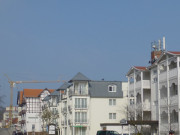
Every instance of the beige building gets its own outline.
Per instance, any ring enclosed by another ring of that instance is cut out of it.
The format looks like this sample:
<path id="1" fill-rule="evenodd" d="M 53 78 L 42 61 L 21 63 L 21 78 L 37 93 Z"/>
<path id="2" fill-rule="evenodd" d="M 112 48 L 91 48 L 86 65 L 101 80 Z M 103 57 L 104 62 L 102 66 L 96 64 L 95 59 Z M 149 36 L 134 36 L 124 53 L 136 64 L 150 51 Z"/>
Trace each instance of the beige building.
<path id="1" fill-rule="evenodd" d="M 93 81 L 88 78 L 81 73 L 76 74 L 71 80 L 60 87 L 59 90 L 65 90 L 64 94 L 61 95 L 61 100 L 59 104 L 60 109 L 60 135 L 95 135 L 97 131 L 102 129 L 100 125 L 102 123 L 119 123 L 122 118 L 123 120 L 126 116 L 124 109 L 127 101 L 126 95 L 127 87 L 127 83 L 119 81 Z"/>

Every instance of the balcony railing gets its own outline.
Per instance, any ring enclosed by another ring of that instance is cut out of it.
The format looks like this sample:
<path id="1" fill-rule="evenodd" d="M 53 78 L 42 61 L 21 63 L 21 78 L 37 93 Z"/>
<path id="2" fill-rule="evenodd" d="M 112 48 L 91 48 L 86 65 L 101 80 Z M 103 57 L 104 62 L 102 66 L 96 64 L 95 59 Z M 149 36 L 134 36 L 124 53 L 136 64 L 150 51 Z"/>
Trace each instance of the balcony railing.
<path id="1" fill-rule="evenodd" d="M 87 105 L 75 105 L 75 109 L 87 109 L 88 108 Z"/>
<path id="2" fill-rule="evenodd" d="M 68 96 L 79 95 L 89 95 L 87 90 L 83 89 L 83 90 L 76 89 L 73 91 L 74 90 L 70 90 L 68 94 L 70 95 Z"/>
<path id="3" fill-rule="evenodd" d="M 172 78 L 177 76 L 177 68 L 176 68 L 169 70 L 169 78 Z"/>
<path id="4" fill-rule="evenodd" d="M 144 102 L 143 105 L 143 110 L 146 111 L 150 111 L 150 102 Z"/>
<path id="5" fill-rule="evenodd" d="M 135 88 L 138 89 L 142 87 L 142 82 L 143 81 L 143 87 L 143 88 L 150 89 L 150 80 L 143 80 L 142 81 L 140 81 L 136 82 L 135 84 Z M 134 90 L 134 84 L 132 83 L 133 84 L 129 84 L 129 91 Z"/>
<path id="6" fill-rule="evenodd" d="M 160 73 L 159 77 L 159 81 L 162 81 L 167 79 L 167 72 L 163 72 L 161 73 Z"/>

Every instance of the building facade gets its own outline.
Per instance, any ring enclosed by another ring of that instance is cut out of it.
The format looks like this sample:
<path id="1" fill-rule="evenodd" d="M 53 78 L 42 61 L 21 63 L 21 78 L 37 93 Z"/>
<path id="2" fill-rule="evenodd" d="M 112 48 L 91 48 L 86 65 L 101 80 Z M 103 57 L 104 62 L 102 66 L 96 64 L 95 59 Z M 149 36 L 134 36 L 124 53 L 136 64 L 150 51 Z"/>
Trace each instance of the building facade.
<path id="1" fill-rule="evenodd" d="M 123 95 L 123 91 L 127 91 L 127 84 L 126 82 L 114 81 L 93 81 L 88 78 L 81 73 L 79 73 L 73 77 L 69 82 L 65 91 L 64 94 L 61 95 L 60 108 L 61 111 L 60 116 L 61 121 L 60 125 L 61 135 L 89 135 L 96 134 L 97 130 L 101 130 L 100 122 L 101 123 L 119 123 L 121 119 L 125 118 L 126 116 L 125 112 L 124 111 L 124 104 L 125 106 L 127 100 L 125 99 Z"/>
<path id="2" fill-rule="evenodd" d="M 166 51 L 163 43 L 163 49 L 161 49 L 161 44 L 159 44 L 159 47 L 155 45 L 153 46 L 154 50 L 151 53 L 151 57 L 150 66 L 145 67 L 135 66 L 131 68 L 127 74 L 128 82 L 128 94 L 129 110 L 134 110 L 130 116 L 129 114 L 129 120 L 133 121 L 138 125 L 145 125 L 150 128 L 151 134 L 157 134 L 162 135 L 167 134 L 171 130 L 175 131 L 175 134 L 179 135 L 180 127 L 180 119 L 179 115 L 180 103 L 180 92 L 179 94 L 180 86 L 180 52 Z M 140 122 L 143 123 L 144 124 L 140 124 Z"/>
<path id="3" fill-rule="evenodd" d="M 18 97 L 18 104 L 21 109 L 19 113 L 19 114 L 21 117 L 21 122 L 20 120 L 21 128 L 22 132 L 33 133 L 38 133 L 43 131 L 43 126 L 41 117 L 43 104 L 42 100 L 47 96 L 55 90 L 43 89 L 24 89 L 22 92 L 22 96 L 20 93 Z"/>

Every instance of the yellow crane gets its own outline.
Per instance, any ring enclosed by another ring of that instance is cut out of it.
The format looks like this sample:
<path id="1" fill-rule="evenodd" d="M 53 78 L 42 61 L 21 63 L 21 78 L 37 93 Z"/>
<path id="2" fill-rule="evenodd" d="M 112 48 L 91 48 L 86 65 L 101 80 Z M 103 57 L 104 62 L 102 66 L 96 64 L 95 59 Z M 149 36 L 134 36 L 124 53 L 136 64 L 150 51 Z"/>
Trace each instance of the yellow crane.
<path id="1" fill-rule="evenodd" d="M 63 80 L 62 81 L 58 80 L 54 81 L 35 81 L 37 80 L 29 81 L 13 81 L 9 78 L 7 74 L 4 75 L 7 77 L 7 78 L 10 85 L 10 100 L 9 115 L 9 122 L 8 126 L 9 128 L 12 124 L 12 115 L 13 101 L 13 86 L 14 88 L 15 84 L 28 83 L 54 83 L 63 82 L 67 82 Z"/>

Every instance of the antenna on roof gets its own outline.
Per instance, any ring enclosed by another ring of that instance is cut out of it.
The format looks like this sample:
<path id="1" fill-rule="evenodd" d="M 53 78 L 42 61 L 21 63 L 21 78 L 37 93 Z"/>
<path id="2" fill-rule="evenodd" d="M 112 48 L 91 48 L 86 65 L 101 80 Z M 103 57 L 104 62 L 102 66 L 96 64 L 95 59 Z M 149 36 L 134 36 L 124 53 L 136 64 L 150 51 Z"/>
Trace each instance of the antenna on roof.
<path id="1" fill-rule="evenodd" d="M 163 36 L 163 51 L 167 50 L 166 49 L 165 44 L 165 36 Z"/>

